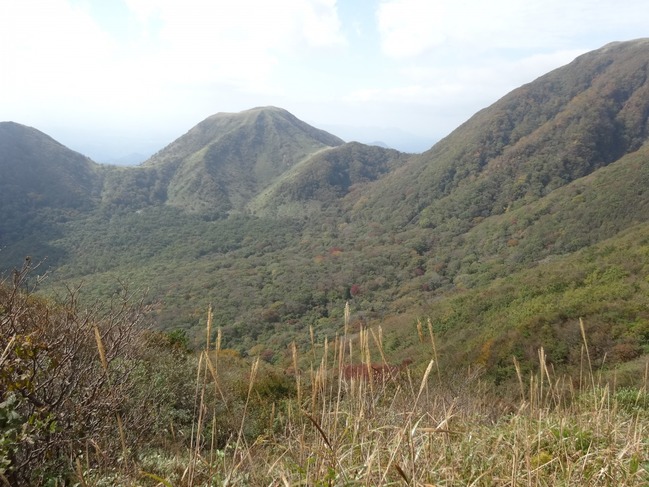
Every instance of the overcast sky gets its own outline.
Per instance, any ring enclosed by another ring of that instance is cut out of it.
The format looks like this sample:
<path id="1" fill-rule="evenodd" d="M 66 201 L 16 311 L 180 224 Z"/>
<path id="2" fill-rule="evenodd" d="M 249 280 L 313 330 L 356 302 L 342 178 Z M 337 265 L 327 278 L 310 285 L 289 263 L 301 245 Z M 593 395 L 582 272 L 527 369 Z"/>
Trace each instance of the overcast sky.
<path id="1" fill-rule="evenodd" d="M 645 0 L 141 0 L 0 0 L 0 120 L 11 120 L 40 129 L 71 148 L 102 161 L 130 152 L 151 153 L 177 138 L 206 117 L 217 112 L 236 112 L 257 106 L 272 105 L 285 108 L 304 121 L 349 140 L 383 141 L 398 149 L 416 151 L 425 150 L 475 113 L 516 87 L 609 42 L 649 36 L 649 2 Z"/>

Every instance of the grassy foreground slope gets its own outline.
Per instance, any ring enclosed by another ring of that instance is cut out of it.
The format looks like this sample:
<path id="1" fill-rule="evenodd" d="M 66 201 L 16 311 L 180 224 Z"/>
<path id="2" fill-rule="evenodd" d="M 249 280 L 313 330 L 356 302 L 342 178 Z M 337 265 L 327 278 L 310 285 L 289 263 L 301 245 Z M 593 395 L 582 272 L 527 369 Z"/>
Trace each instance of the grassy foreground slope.
<path id="1" fill-rule="evenodd" d="M 221 348 L 221 333 L 206 340 L 201 352 L 188 353 L 182 334 L 160 334 L 142 329 L 142 309 L 127 293 L 118 295 L 110 308 L 78 309 L 73 292 L 66 301 L 55 303 L 25 293 L 26 273 L 22 272 L 0 286 L 0 481 L 6 485 L 166 486 L 249 485 L 527 485 L 643 485 L 649 481 L 649 400 L 647 372 L 622 387 L 600 377 L 591 366 L 598 353 L 585 326 L 579 328 L 584 359 L 575 380 L 558 373 L 546 359 L 552 350 L 539 349 L 537 366 L 529 373 L 513 361 L 517 379 L 511 393 L 498 396 L 478 369 L 442 368 L 443 350 L 431 326 L 413 334 L 427 352 L 416 365 L 389 366 L 381 330 L 362 329 L 354 334 L 346 312 L 341 325 L 345 331 L 337 340 L 313 341 L 307 347 L 292 346 L 288 369 L 269 366 L 258 358 L 245 362 L 235 351 Z M 211 315 L 207 311 L 205 337 L 211 337 Z M 374 380 L 364 380 L 362 372 L 370 370 Z"/>

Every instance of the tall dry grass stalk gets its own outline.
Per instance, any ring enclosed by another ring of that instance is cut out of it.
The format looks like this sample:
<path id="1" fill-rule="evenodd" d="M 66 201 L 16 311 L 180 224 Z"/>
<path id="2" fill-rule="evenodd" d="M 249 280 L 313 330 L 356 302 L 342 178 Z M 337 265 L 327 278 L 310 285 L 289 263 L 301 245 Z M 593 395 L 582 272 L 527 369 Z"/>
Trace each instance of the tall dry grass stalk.
<path id="1" fill-rule="evenodd" d="M 96 324 L 94 327 L 94 334 L 102 368 L 106 376 L 108 385 L 110 389 L 110 393 L 114 394 L 109 370 L 109 366 L 103 341 L 99 328 Z M 128 451 L 126 441 L 126 436 L 121 415 L 118 411 L 115 415 L 122 451 L 122 455 L 125 468 L 128 466 Z"/>
<path id="2" fill-rule="evenodd" d="M 433 331 L 433 327 L 430 318 L 427 321 L 427 325 L 429 333 L 432 348 L 433 358 L 435 364 L 438 380 L 441 385 L 441 372 L 439 366 L 439 362 L 434 334 Z"/>
<path id="3" fill-rule="evenodd" d="M 213 318 L 212 311 L 212 307 L 213 306 L 209 305 L 208 310 L 206 325 L 206 344 L 205 351 L 209 351 L 211 346 L 211 331 Z"/>
<path id="4" fill-rule="evenodd" d="M 11 338 L 0 356 L 0 367 L 2 367 L 7 358 L 11 352 L 14 343 L 16 339 L 15 335 L 11 337 Z"/>
<path id="5" fill-rule="evenodd" d="M 80 458 L 78 456 L 75 460 L 75 473 L 78 479 L 79 479 L 79 483 L 81 487 L 88 487 L 88 484 L 86 483 Z"/>
<path id="6" fill-rule="evenodd" d="M 301 404 L 302 398 L 302 392 L 301 385 L 302 385 L 300 369 L 298 363 L 298 357 L 297 346 L 294 340 L 291 344 L 291 352 L 293 367 L 294 372 L 296 381 L 297 397 L 298 404 Z"/>
<path id="7" fill-rule="evenodd" d="M 196 384 L 194 398 L 194 418 L 192 422 L 192 427 L 190 437 L 189 459 L 187 467 L 181 479 L 186 481 L 188 486 L 194 486 L 194 478 L 200 453 L 200 442 L 202 427 L 203 426 L 204 394 L 206 382 L 204 371 L 203 361 L 207 353 L 200 353 L 196 374 Z"/>
<path id="8" fill-rule="evenodd" d="M 108 364 L 105 349 L 99 328 L 96 325 L 94 328 L 94 333 L 101 364 L 104 371 L 106 374 L 108 371 Z M 110 380 L 110 376 L 108 379 Z"/>
<path id="9" fill-rule="evenodd" d="M 594 391 L 595 387 L 595 383 L 592 364 L 591 360 L 590 355 L 586 333 L 583 321 L 583 319 L 579 317 L 579 322 L 580 330 L 583 342 L 583 349 L 586 355 L 588 363 L 588 373 L 591 380 L 591 386 Z"/>
<path id="10" fill-rule="evenodd" d="M 214 392 L 213 397 L 220 397 L 225 401 L 223 393 L 219 385 L 218 359 L 221 348 L 222 334 L 221 329 L 217 328 L 215 351 L 211 351 L 212 341 L 213 314 L 211 304 L 208 308 L 205 328 L 206 332 L 205 348 L 199 355 L 196 378 L 196 382 L 194 398 L 194 418 L 192 425 L 188 466 L 183 475 L 182 479 L 189 486 L 195 485 L 196 474 L 201 464 L 207 464 L 210 477 L 214 474 L 214 469 L 216 454 L 216 434 L 218 426 L 218 420 L 215 403 L 211 407 L 206 398 L 210 381 L 213 385 Z M 204 432 L 207 425 L 211 425 L 211 431 L 207 461 L 202 457 L 205 450 Z M 207 417 L 211 411 L 211 418 Z"/>

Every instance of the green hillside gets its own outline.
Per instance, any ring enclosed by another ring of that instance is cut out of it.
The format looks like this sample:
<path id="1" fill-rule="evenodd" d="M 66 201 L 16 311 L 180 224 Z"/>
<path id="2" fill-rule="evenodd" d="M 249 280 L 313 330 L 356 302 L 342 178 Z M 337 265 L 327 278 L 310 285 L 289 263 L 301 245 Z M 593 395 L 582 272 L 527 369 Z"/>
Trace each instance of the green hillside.
<path id="1" fill-rule="evenodd" d="M 588 249 L 647 222 L 647 137 L 649 42 L 642 40 L 605 46 L 516 90 L 480 112 L 424 154 L 406 155 L 389 149 L 349 143 L 307 125 L 280 108 L 267 107 L 209 117 L 140 166 L 128 168 L 95 165 L 45 137 L 22 153 L 20 142 L 30 131 L 3 132 L 5 153 L 39 162 L 51 160 L 46 179 L 15 180 L 21 195 L 35 193 L 47 181 L 54 194 L 77 201 L 68 205 L 46 197 L 21 225 L 21 208 L 5 202 L 6 226 L 24 237 L 4 239 L 0 259 L 3 269 L 21 265 L 24 255 L 46 260 L 42 269 L 51 271 L 42 291 L 50 292 L 82 282 L 87 301 L 106 299 L 123 284 L 146 295 L 158 328 L 186 330 L 193 341 L 208 305 L 213 304 L 215 325 L 223 329 L 223 344 L 247 354 L 262 345 L 270 362 L 281 362 L 287 344 L 304 339 L 309 328 L 318 339 L 338 334 L 346 301 L 350 303 L 355 327 L 389 323 L 407 330 L 417 317 L 434 317 L 437 305 L 468 291 L 489 296 L 495 278 L 527 279 L 525 273 Z M 57 151 L 83 167 L 72 171 L 56 157 Z M 7 155 L 4 170 L 10 173 L 21 158 Z M 466 340 L 482 340 L 483 335 L 468 327 Z M 640 335 L 634 336 L 634 344 L 644 350 Z M 406 347 L 395 341 L 394 354 Z"/>
<path id="2" fill-rule="evenodd" d="M 217 114 L 205 120 L 144 163 L 145 168 L 156 168 L 166 185 L 167 196 L 166 203 L 190 212 L 224 216 L 233 211 L 242 211 L 246 203 L 282 176 L 296 164 L 321 149 L 341 145 L 343 141 L 332 135 L 305 124 L 283 109 L 271 107 L 253 109 L 237 114 Z"/>
<path id="3" fill-rule="evenodd" d="M 4 485 L 276 485 L 547 485 L 645 485 L 649 479 L 649 205 L 649 39 L 608 45 L 511 92 L 464 123 L 426 153 L 414 155 L 340 140 L 273 106 L 209 117 L 138 167 L 99 166 L 34 129 L 10 122 L 0 124 L 0 401 L 0 483 Z"/>
<path id="4" fill-rule="evenodd" d="M 15 205 L 26 211 L 48 206 L 52 207 L 77 209 L 87 206 L 96 192 L 95 175 L 99 167 L 87 158 L 70 150 L 38 130 L 11 122 L 1 122 L 0 127 L 0 169 L 2 176 L 0 183 L 0 203 L 3 209 Z M 24 189 L 32 190 L 25 194 Z"/>
<path id="5" fill-rule="evenodd" d="M 411 221 L 441 233 L 456 225 L 460 228 L 450 230 L 455 234 L 463 232 L 476 221 L 531 202 L 576 179 L 584 176 L 638 149 L 648 137 L 647 114 L 649 107 L 649 85 L 647 79 L 649 39 L 634 42 L 610 44 L 601 49 L 581 56 L 571 63 L 513 91 L 489 107 L 481 111 L 424 154 L 414 158 L 403 171 L 386 179 L 368 202 L 373 208 L 390 209 L 396 226 Z"/>
<path id="6" fill-rule="evenodd" d="M 389 149 L 352 142 L 330 149 L 318 151 L 295 166 L 289 172 L 248 204 L 248 208 L 253 214 L 263 216 L 285 216 L 297 218 L 304 216 L 315 216 L 325 208 L 340 205 L 344 197 L 355 193 L 367 183 L 376 181 L 406 162 L 408 155 Z"/>
<path id="7" fill-rule="evenodd" d="M 17 266 L 29 254 L 38 260 L 47 258 L 53 263 L 63 256 L 65 251 L 51 246 L 49 242 L 60 235 L 59 223 L 76 218 L 92 207 L 97 198 L 100 188 L 97 177 L 99 166 L 80 154 L 72 151 L 36 129 L 11 122 L 1 122 L 0 127 L 0 207 L 3 215 L 0 221 L 0 260 L 5 264 L 0 267 L 6 269 L 9 263 Z"/>

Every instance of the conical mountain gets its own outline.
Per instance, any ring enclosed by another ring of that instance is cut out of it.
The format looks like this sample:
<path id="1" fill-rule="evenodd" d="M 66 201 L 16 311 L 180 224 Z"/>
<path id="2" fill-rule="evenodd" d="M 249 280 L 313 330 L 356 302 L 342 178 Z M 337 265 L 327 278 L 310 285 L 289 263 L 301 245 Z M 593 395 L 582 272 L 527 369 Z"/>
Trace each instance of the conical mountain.
<path id="1" fill-rule="evenodd" d="M 319 151 L 344 144 L 342 140 L 324 131 L 315 128 L 301 121 L 285 110 L 273 107 L 261 107 L 238 113 L 219 113 L 206 119 L 144 163 L 145 168 L 156 168 L 166 185 L 167 204 L 193 212 L 204 212 L 223 215 L 229 212 L 242 210 L 249 201 L 301 161 Z"/>
<path id="2" fill-rule="evenodd" d="M 393 225 L 415 222 L 424 227 L 437 229 L 438 234 L 450 233 L 457 235 L 489 216 L 502 213 L 543 197 L 554 190 L 636 151 L 647 140 L 649 105 L 649 38 L 634 41 L 614 43 L 579 57 L 571 63 L 513 91 L 489 107 L 479 112 L 427 152 L 413 158 L 405 168 L 382 181 L 367 204 L 379 214 L 390 214 Z"/>

